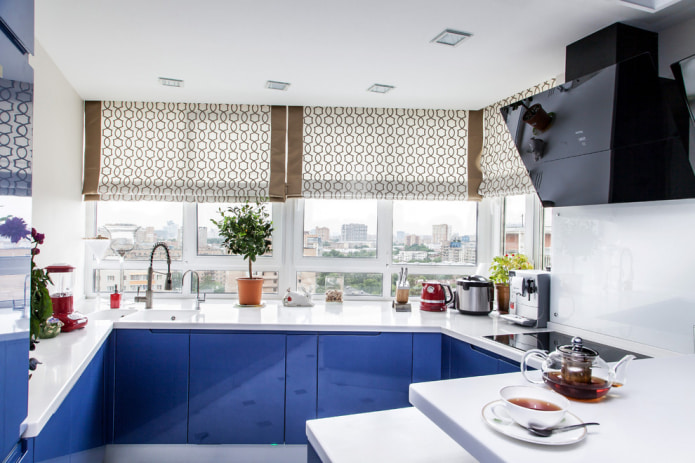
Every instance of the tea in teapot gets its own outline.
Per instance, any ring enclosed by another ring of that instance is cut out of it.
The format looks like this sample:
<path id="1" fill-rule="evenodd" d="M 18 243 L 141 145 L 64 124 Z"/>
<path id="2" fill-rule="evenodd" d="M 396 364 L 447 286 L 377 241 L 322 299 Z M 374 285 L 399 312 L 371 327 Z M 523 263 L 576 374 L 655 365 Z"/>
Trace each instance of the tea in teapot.
<path id="1" fill-rule="evenodd" d="M 528 381 L 539 384 L 545 383 L 557 392 L 571 398 L 582 400 L 596 400 L 607 394 L 611 387 L 618 387 L 624 385 L 625 371 L 630 361 L 636 357 L 632 355 L 627 355 L 612 368 L 593 350 L 583 346 L 583 340 L 579 337 L 573 337 L 571 345 L 560 346 L 555 352 L 549 354 L 540 350 L 530 350 L 524 356 L 521 363 L 521 370 L 524 376 Z M 528 361 L 533 356 L 540 357 L 543 361 L 541 366 L 542 374 L 542 381 L 532 379 L 527 375 Z"/>

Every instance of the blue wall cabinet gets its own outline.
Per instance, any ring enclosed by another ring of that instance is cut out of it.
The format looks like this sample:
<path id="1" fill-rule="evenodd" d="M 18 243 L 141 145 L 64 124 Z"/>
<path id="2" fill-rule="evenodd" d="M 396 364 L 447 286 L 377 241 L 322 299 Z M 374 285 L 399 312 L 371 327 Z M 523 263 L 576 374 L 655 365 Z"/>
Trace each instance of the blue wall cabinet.
<path id="1" fill-rule="evenodd" d="M 121 330 L 116 330 L 116 341 L 114 385 L 114 444 L 183 444 L 187 442 L 189 341 L 189 332 L 185 330 Z"/>
<path id="2" fill-rule="evenodd" d="M 306 444 L 306 420 L 316 419 L 317 381 L 317 362 L 318 336 L 314 334 L 288 334 L 286 346 L 286 374 L 285 395 L 286 399 L 285 416 L 285 444 Z"/>
<path id="3" fill-rule="evenodd" d="M 409 406 L 408 391 L 412 376 L 412 333 L 366 333 L 364 334 L 335 334 L 319 335 L 318 368 L 317 418 L 398 408 Z"/>
<path id="4" fill-rule="evenodd" d="M 192 332 L 190 343 L 190 389 L 188 442 L 195 444 L 261 444 L 284 443 L 285 374 L 285 334 L 243 333 L 218 333 Z"/>
<path id="5" fill-rule="evenodd" d="M 42 462 L 61 463 L 88 461 L 97 461 L 89 450 L 101 448 L 105 443 L 104 439 L 105 419 L 105 371 L 107 346 L 105 343 L 97 352 L 71 391 L 58 409 L 51 417 L 38 436 L 27 443 L 33 446 L 34 457 L 32 461 L 38 463 Z"/>
<path id="6" fill-rule="evenodd" d="M 20 440 L 20 425 L 27 415 L 28 381 L 28 363 L 29 341 L 28 336 L 18 339 L 13 339 L 0 342 L 0 459 L 4 459 L 13 449 Z"/>

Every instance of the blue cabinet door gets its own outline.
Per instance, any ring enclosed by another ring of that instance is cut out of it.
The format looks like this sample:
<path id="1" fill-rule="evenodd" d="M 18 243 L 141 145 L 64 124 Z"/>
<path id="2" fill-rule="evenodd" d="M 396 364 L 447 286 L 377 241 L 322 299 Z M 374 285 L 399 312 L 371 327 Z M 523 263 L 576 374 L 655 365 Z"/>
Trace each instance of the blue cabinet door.
<path id="1" fill-rule="evenodd" d="M 106 343 L 100 349 L 82 374 L 73 388 L 58 409 L 51 417 L 38 436 L 29 442 L 30 447 L 33 443 L 34 462 L 68 463 L 95 461 L 94 454 L 86 451 L 104 446 L 104 437 L 105 421 L 104 408 Z"/>
<path id="2" fill-rule="evenodd" d="M 460 378 L 494 374 L 498 373 L 498 357 L 481 349 L 476 348 L 465 342 L 450 338 L 450 378 Z"/>
<path id="3" fill-rule="evenodd" d="M 413 333 L 413 368 L 412 381 L 413 383 L 429 381 L 434 381 L 442 379 L 442 335 L 439 333 Z"/>
<path id="4" fill-rule="evenodd" d="M 190 373 L 189 431 L 188 442 L 195 444 L 263 444 L 284 443 L 285 373 L 285 334 L 243 333 L 214 333 L 192 332 L 190 344 Z"/>
<path id="5" fill-rule="evenodd" d="M 20 425 L 27 415 L 28 383 L 28 363 L 29 341 L 28 335 L 24 338 L 0 341 L 0 458 L 4 458 L 20 440 Z"/>
<path id="6" fill-rule="evenodd" d="M 189 340 L 189 332 L 185 330 L 128 330 L 118 329 L 116 335 L 114 402 L 114 444 L 183 444 L 187 442 Z"/>
<path id="7" fill-rule="evenodd" d="M 315 334 L 302 335 L 298 334 L 287 334 L 287 349 L 285 396 L 286 400 L 285 415 L 285 444 L 307 444 L 306 429 L 306 420 L 316 419 L 317 379 L 317 360 L 318 338 Z"/>
<path id="8" fill-rule="evenodd" d="M 498 361 L 498 373 L 507 373 L 520 372 L 520 364 L 512 360 L 504 358 L 500 358 Z"/>
<path id="9" fill-rule="evenodd" d="M 317 410 L 317 418 L 390 409 L 409 406 L 408 391 L 412 376 L 412 333 L 375 333 L 373 334 L 353 334 L 319 335 Z"/>

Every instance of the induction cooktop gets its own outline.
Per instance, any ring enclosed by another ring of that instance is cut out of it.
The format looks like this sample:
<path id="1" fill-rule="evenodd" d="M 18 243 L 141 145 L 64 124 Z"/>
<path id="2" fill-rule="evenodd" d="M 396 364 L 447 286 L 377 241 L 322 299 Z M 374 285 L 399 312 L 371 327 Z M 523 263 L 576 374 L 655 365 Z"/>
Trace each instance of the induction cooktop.
<path id="1" fill-rule="evenodd" d="M 527 351 L 533 349 L 538 349 L 550 352 L 555 351 L 559 346 L 571 344 L 572 336 L 562 333 L 554 331 L 540 332 L 483 336 L 497 342 L 523 351 Z M 617 361 L 629 354 L 635 355 L 636 358 L 649 358 L 648 356 L 595 342 L 584 340 L 584 346 L 594 350 L 599 353 L 600 357 L 609 362 Z"/>

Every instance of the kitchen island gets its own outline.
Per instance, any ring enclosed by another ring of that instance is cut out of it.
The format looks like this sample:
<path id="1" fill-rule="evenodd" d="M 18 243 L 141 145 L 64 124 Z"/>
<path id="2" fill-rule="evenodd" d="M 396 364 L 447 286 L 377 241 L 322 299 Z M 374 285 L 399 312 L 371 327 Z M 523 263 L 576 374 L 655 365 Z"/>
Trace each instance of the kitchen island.
<path id="1" fill-rule="evenodd" d="M 463 376 L 452 367 L 450 376 L 444 373 L 442 346 L 457 343 L 479 356 L 492 368 L 488 373 L 519 368 L 505 364 L 504 359 L 519 362 L 522 352 L 482 337 L 538 331 L 513 325 L 493 317 L 461 315 L 457 312 L 434 313 L 418 311 L 415 303 L 413 312 L 395 312 L 387 302 L 347 302 L 340 304 L 317 304 L 313 307 L 285 308 L 278 302 L 270 302 L 263 308 L 240 308 L 227 301 L 205 303 L 200 311 L 188 310 L 191 301 L 161 301 L 153 310 L 90 311 L 88 307 L 80 309 L 90 315 L 90 324 L 83 330 L 62 334 L 55 339 L 42 341 L 34 355 L 44 362 L 30 383 L 29 411 L 24 438 L 31 439 L 40 436 L 47 423 L 61 407 L 92 361 L 106 362 L 104 370 L 115 375 L 104 378 L 108 395 L 103 399 L 110 408 L 116 403 L 115 433 L 103 443 L 188 444 L 189 450 L 212 447 L 189 444 L 229 443 L 230 436 L 209 431 L 209 426 L 230 403 L 224 395 L 209 395 L 212 390 L 206 385 L 208 374 L 215 366 L 206 366 L 209 349 L 238 348 L 248 341 L 264 347 L 277 344 L 281 356 L 275 364 L 282 366 L 276 371 L 270 367 L 258 370 L 258 361 L 251 360 L 254 369 L 250 378 L 286 376 L 276 396 L 285 398 L 277 410 L 277 419 L 260 421 L 262 432 L 271 432 L 276 421 L 286 419 L 275 432 L 278 437 L 260 437 L 258 432 L 240 443 L 305 443 L 304 420 L 366 411 L 358 408 L 367 402 L 360 394 L 334 400 L 320 394 L 349 392 L 343 381 L 327 376 L 326 371 L 351 378 L 356 375 L 339 371 L 343 366 L 342 352 L 350 351 L 353 341 L 370 346 L 375 340 L 386 339 L 405 361 L 406 375 L 395 387 L 387 378 L 387 386 L 404 396 L 397 405 L 374 410 L 407 406 L 408 383 Z M 167 381 L 161 374 L 146 376 L 153 364 L 139 364 L 148 353 L 153 360 L 162 359 L 168 350 L 155 340 L 172 341 L 186 350 L 166 358 L 181 364 L 185 371 L 176 373 L 176 382 L 181 385 L 180 401 L 174 397 L 166 408 L 168 421 L 162 429 L 172 429 L 173 415 L 178 414 L 179 438 L 171 439 L 172 433 L 160 433 L 138 414 L 141 408 L 130 406 L 132 398 L 153 406 L 162 406 L 138 394 L 152 394 L 157 401 L 163 398 L 146 378 Z M 595 335 L 594 340 L 616 345 L 652 356 L 674 356 L 671 352 Z M 394 399 L 377 387 L 372 398 L 385 404 Z M 316 350 L 325 362 L 340 365 L 340 369 L 316 367 Z M 110 357 L 111 342 L 118 346 L 119 339 L 127 348 L 119 349 L 120 354 Z M 304 400 L 312 394 L 317 382 L 321 390 L 317 400 Z M 244 410 L 253 410 L 253 400 L 245 399 Z M 189 378 L 204 378 L 190 383 L 192 394 L 188 400 Z M 117 415 L 123 410 L 137 412 L 134 416 Z M 107 406 L 105 422 L 114 423 Z M 305 384 L 292 383 L 304 377 L 311 379 Z M 118 402 L 125 399 L 129 406 L 119 409 Z M 379 352 L 381 344 L 373 344 L 371 352 Z M 140 379 L 129 377 L 130 373 L 146 375 Z M 193 396 L 196 390 L 208 395 Z M 198 433 L 190 426 L 200 426 Z M 148 432 L 135 432 L 140 427 Z M 136 344 L 146 338 L 146 344 Z"/>

